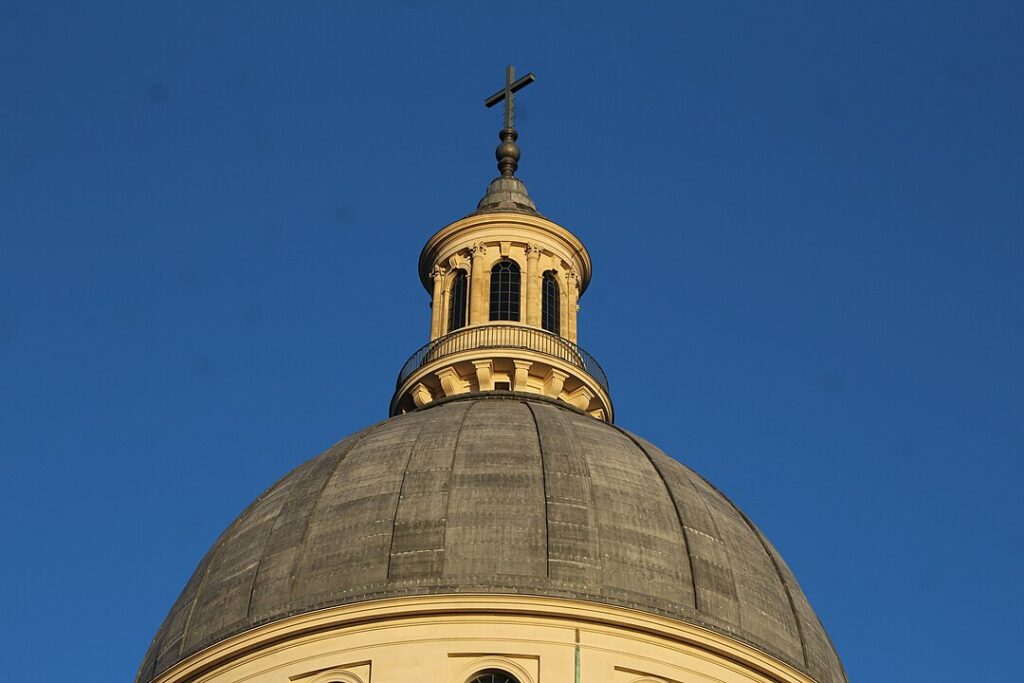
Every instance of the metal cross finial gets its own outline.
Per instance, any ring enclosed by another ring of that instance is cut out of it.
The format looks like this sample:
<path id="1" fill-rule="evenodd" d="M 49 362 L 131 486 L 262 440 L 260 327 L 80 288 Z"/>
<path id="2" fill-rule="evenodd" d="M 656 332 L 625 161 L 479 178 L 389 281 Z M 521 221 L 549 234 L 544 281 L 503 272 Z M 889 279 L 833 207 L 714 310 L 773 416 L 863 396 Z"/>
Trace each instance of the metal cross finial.
<path id="1" fill-rule="evenodd" d="M 504 128 L 509 129 L 514 129 L 514 94 L 535 80 L 534 74 L 530 73 L 516 81 L 514 66 L 509 65 L 506 69 L 506 80 L 504 88 L 500 90 L 485 100 L 485 106 L 491 108 L 500 101 L 504 101 Z"/>
<path id="2" fill-rule="evenodd" d="M 534 74 L 530 73 L 516 81 L 514 67 L 510 65 L 506 69 L 505 87 L 485 100 L 485 106 L 491 108 L 500 101 L 504 101 L 505 108 L 504 128 L 498 133 L 501 141 L 496 151 L 496 156 L 502 177 L 512 178 L 517 168 L 520 155 L 520 151 L 516 142 L 518 135 L 514 128 L 514 94 L 535 80 Z"/>

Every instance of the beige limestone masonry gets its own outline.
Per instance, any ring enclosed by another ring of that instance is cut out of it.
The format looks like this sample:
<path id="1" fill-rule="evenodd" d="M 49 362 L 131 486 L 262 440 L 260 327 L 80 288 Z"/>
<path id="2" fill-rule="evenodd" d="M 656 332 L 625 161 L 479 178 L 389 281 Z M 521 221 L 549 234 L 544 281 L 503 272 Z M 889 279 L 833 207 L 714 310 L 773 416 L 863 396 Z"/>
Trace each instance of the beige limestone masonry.
<path id="1" fill-rule="evenodd" d="M 811 679 L 759 651 L 704 629 L 632 610 L 581 601 L 523 596 L 473 595 L 439 595 L 376 601 L 328 609 L 274 622 L 225 640 L 184 660 L 155 679 L 155 683 L 383 683 L 468 683 L 476 673 L 490 669 L 504 670 L 523 683 L 809 683 Z"/>
<path id="2" fill-rule="evenodd" d="M 421 281 L 432 298 L 432 339 L 447 333 L 448 295 L 455 270 L 464 270 L 470 278 L 470 307 L 469 324 L 488 323 L 489 276 L 491 267 L 499 260 L 510 259 L 517 263 L 523 276 L 521 309 L 524 313 L 521 322 L 540 328 L 540 280 L 545 272 L 552 272 L 558 281 L 562 300 L 562 336 L 573 342 L 577 341 L 576 320 L 579 300 L 589 284 L 592 270 L 590 257 L 582 243 L 568 230 L 544 218 L 516 213 L 492 213 L 468 216 L 443 228 L 430 238 L 421 252 L 418 265 Z"/>
<path id="3" fill-rule="evenodd" d="M 443 355 L 435 361 L 427 363 L 409 377 L 396 391 L 396 401 L 392 408 L 393 415 L 421 408 L 435 400 L 474 392 L 501 390 L 540 395 L 561 400 L 586 412 L 595 418 L 611 422 L 614 416 L 610 396 L 597 382 L 569 360 L 523 348 L 477 348 Z"/>
<path id="4" fill-rule="evenodd" d="M 399 385 L 392 402 L 391 415 L 405 413 L 439 399 L 469 392 L 505 390 L 540 394 L 569 403 L 598 419 L 613 421 L 613 408 L 606 388 L 587 370 L 587 363 L 577 347 L 579 298 L 588 286 L 592 270 L 590 257 L 582 243 L 566 229 L 542 217 L 513 213 L 488 213 L 468 216 L 443 228 L 430 238 L 420 254 L 419 271 L 424 286 L 431 296 L 430 340 L 435 343 L 421 365 Z M 522 279 L 519 321 L 489 321 L 490 270 L 500 260 L 513 260 L 519 267 Z M 557 335 L 541 329 L 542 279 L 547 272 L 553 275 L 559 287 L 560 328 Z M 454 279 L 461 270 L 467 276 L 469 297 L 466 326 L 456 331 L 448 329 Z"/>

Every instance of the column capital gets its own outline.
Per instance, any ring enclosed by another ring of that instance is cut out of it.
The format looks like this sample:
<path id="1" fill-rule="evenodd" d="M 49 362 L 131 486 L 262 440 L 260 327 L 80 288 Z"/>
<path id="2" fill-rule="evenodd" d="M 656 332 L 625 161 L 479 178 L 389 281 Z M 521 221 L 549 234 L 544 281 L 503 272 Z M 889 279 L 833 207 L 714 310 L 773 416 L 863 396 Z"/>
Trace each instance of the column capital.
<path id="1" fill-rule="evenodd" d="M 444 277 L 447 271 L 443 266 L 439 265 L 435 265 L 430 274 L 435 281 Z"/>

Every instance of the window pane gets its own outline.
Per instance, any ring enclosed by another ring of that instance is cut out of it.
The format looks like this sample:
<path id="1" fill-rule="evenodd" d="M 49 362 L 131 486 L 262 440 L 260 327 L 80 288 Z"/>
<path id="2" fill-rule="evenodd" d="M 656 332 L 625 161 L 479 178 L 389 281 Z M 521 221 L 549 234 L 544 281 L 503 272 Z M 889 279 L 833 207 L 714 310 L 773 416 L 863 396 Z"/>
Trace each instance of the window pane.
<path id="1" fill-rule="evenodd" d="M 495 264 L 491 270 L 490 301 L 490 321 L 501 320 L 520 321 L 520 267 L 512 260 L 503 260 Z"/>
<path id="2" fill-rule="evenodd" d="M 542 290 L 542 328 L 555 334 L 560 334 L 560 303 L 559 286 L 555 275 L 552 271 L 544 272 Z"/>
<path id="3" fill-rule="evenodd" d="M 510 674 L 503 671 L 494 670 L 480 673 L 471 680 L 470 683 L 518 683 L 518 681 Z"/>
<path id="4" fill-rule="evenodd" d="M 456 273 L 452 283 L 449 300 L 448 333 L 466 326 L 467 299 L 467 275 L 465 271 L 460 269 Z"/>

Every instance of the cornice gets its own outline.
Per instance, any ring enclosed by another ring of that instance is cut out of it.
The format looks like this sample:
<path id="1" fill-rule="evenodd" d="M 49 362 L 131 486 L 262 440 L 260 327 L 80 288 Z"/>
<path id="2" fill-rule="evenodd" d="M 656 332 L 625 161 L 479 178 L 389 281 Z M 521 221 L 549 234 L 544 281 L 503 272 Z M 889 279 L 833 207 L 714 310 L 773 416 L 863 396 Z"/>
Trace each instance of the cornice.
<path id="1" fill-rule="evenodd" d="M 293 647 L 301 641 L 316 640 L 339 630 L 363 627 L 379 628 L 385 625 L 435 623 L 441 619 L 480 616 L 553 622 L 570 627 L 584 624 L 613 633 L 625 631 L 640 637 L 654 638 L 691 649 L 706 658 L 719 658 L 740 671 L 755 672 L 773 683 L 814 683 L 813 679 L 759 650 L 707 629 L 636 610 L 580 600 L 519 595 L 459 594 L 402 597 L 335 607 L 281 619 L 229 638 L 190 656 L 153 679 L 153 683 L 192 683 L 217 670 L 233 666 L 249 657 L 272 654 Z"/>
<path id="2" fill-rule="evenodd" d="M 543 217 L 509 212 L 468 215 L 444 227 L 429 238 L 420 253 L 418 267 L 421 281 L 428 292 L 432 291 L 431 271 L 439 254 L 457 250 L 474 243 L 485 241 L 501 241 L 503 228 L 520 233 L 519 240 L 528 246 L 538 237 L 545 238 L 562 247 L 578 271 L 581 296 L 586 289 L 592 275 L 592 263 L 588 252 L 582 242 L 569 230 Z M 495 234 L 493 239 L 480 240 L 476 233 L 493 230 Z M 467 234 L 474 236 L 467 241 Z"/>

